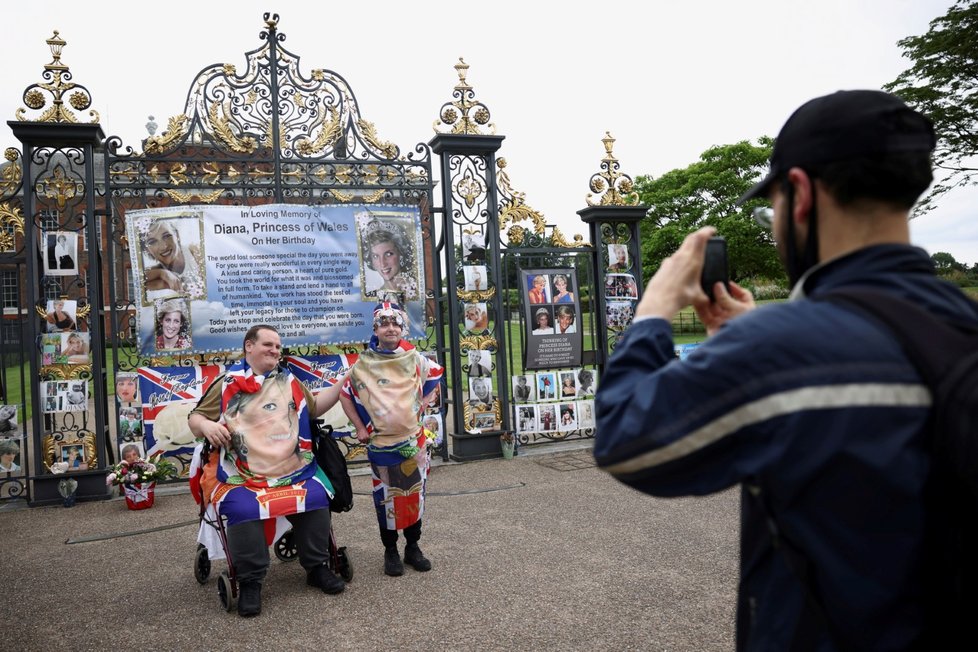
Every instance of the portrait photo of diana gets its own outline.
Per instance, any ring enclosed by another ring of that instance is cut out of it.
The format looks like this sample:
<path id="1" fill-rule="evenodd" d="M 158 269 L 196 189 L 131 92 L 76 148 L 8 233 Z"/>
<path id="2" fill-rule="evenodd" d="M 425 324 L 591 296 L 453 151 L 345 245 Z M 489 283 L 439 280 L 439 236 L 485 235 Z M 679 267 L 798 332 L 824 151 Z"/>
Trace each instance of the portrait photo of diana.
<path id="1" fill-rule="evenodd" d="M 355 214 L 360 260 L 360 276 L 361 298 L 365 300 L 386 300 L 401 302 L 419 299 L 422 284 L 421 271 L 418 256 L 419 243 L 414 235 L 420 236 L 420 230 L 416 225 L 412 214 L 406 212 L 365 210 Z"/>
<path id="2" fill-rule="evenodd" d="M 136 220 L 136 228 L 139 238 L 140 253 L 139 260 L 142 279 L 142 305 L 149 305 L 158 299 L 181 295 L 190 299 L 206 299 L 206 271 L 202 238 L 202 220 L 199 215 L 190 214 L 177 216 L 155 217 L 142 217 Z"/>

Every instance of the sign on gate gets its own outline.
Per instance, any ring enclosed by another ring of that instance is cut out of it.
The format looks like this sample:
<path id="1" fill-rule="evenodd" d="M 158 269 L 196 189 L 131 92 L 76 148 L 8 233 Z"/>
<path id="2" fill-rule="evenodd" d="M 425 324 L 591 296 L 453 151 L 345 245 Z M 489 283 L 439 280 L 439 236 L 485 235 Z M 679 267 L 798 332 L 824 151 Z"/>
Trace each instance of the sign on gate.
<path id="1" fill-rule="evenodd" d="M 575 268 L 554 268 L 552 269 L 522 270 L 520 281 L 527 326 L 524 369 L 545 369 L 581 366 L 582 343 L 579 294 Z"/>
<path id="2" fill-rule="evenodd" d="M 132 264 L 139 301 L 139 350 L 146 355 L 236 350 L 240 348 L 243 332 L 256 323 L 270 324 L 280 331 L 283 345 L 318 343 L 336 344 L 365 341 L 371 332 L 373 306 L 381 299 L 398 301 L 408 312 L 412 337 L 424 336 L 423 309 L 424 283 L 419 209 L 415 206 L 307 206 L 288 204 L 273 204 L 257 206 L 189 206 L 131 211 L 126 216 Z"/>

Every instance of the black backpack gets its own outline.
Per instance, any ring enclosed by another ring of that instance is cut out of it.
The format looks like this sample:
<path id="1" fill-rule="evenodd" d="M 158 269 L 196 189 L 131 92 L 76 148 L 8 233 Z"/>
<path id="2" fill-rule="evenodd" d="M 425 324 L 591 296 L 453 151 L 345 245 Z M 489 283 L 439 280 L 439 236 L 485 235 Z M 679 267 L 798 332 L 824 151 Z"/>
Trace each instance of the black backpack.
<path id="1" fill-rule="evenodd" d="M 953 637 L 956 632 L 966 631 L 978 608 L 978 445 L 978 327 L 975 323 L 938 317 L 904 299 L 868 288 L 855 287 L 832 290 L 812 298 L 849 306 L 873 317 L 893 333 L 931 392 L 933 400 L 929 425 L 935 479 L 926 497 L 933 536 L 926 546 L 930 595 L 940 597 L 932 606 L 930 635 Z"/>
<path id="2" fill-rule="evenodd" d="M 322 468 L 333 487 L 335 493 L 330 502 L 330 511 L 337 513 L 349 511 L 353 505 L 353 492 L 345 458 L 332 434 L 332 427 L 328 425 L 321 425 L 317 419 L 311 419 L 313 452 L 318 465 Z"/>
<path id="3" fill-rule="evenodd" d="M 845 288 L 830 291 L 815 298 L 849 305 L 876 318 L 891 330 L 931 391 L 933 400 L 931 421 L 933 453 L 937 464 L 950 474 L 953 481 L 978 504 L 978 324 L 942 319 L 906 300 L 866 288 Z"/>

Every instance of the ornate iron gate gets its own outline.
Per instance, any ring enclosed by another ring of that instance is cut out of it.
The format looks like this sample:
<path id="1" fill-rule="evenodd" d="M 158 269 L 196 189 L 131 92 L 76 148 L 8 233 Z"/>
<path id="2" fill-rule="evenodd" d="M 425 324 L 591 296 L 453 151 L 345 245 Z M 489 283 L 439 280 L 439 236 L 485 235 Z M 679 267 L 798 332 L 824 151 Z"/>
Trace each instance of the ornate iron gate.
<path id="1" fill-rule="evenodd" d="M 426 334 L 418 348 L 434 352 L 452 377 L 445 404 L 450 412 L 442 426 L 451 434 L 451 456 L 463 460 L 497 456 L 516 428 L 511 372 L 522 370 L 522 339 L 527 330 L 516 285 L 520 270 L 543 265 L 574 269 L 579 280 L 580 324 L 589 338 L 581 365 L 600 371 L 610 338 L 601 283 L 606 267 L 605 244 L 623 242 L 629 249 L 635 277 L 641 279 L 636 220 L 645 209 L 623 206 L 631 180 L 619 174 L 609 143 L 595 192 L 607 190 L 599 205 L 581 212 L 596 249 L 577 236 L 570 243 L 541 217 L 510 184 L 489 113 L 466 80 L 468 67 L 460 58 L 453 100 L 442 105 L 434 139 L 405 152 L 383 139 L 361 113 L 352 90 L 340 75 L 321 68 L 304 75 L 298 57 L 284 48 L 277 15 L 265 14 L 260 47 L 247 53 L 245 68 L 220 63 L 203 68 L 192 82 L 182 112 L 135 147 L 103 134 L 95 110 L 83 125 L 74 112 L 90 109 L 92 97 L 60 60 L 65 43 L 57 33 L 48 41 L 53 57 L 40 82 L 27 88 L 22 101 L 40 116 L 30 120 L 24 108 L 11 125 L 24 153 L 8 148 L 0 182 L 0 266 L 4 276 L 4 315 L 0 354 L 3 404 L 18 404 L 25 447 L 18 459 L 28 473 L 15 477 L 0 470 L 0 499 L 25 496 L 34 504 L 55 502 L 60 476 L 51 472 L 51 463 L 75 443 L 81 446 L 83 469 L 73 474 L 81 498 L 105 498 L 105 467 L 132 433 L 122 421 L 111 390 L 116 375 L 145 367 L 224 364 L 238 354 L 144 356 L 136 345 L 137 298 L 125 225 L 126 211 L 189 204 L 257 206 L 268 203 L 414 205 L 420 208 L 424 255 Z M 91 359 L 70 361 L 65 354 L 46 357 L 46 345 L 77 331 L 88 334 Z M 554 435 L 519 434 L 522 445 L 592 436 L 592 428 L 584 427 Z M 477 362 L 495 382 L 488 395 L 476 396 L 465 382 Z M 442 208 L 433 207 L 432 153 L 440 156 Z M 292 348 L 295 355 L 354 352 L 360 349 L 310 345 Z M 62 267 L 58 254 L 61 234 L 73 244 L 77 259 Z M 84 406 L 76 411 L 61 409 L 75 388 L 84 388 Z M 345 442 L 350 457 L 362 451 L 352 439 Z M 449 438 L 439 452 L 448 459 Z"/>

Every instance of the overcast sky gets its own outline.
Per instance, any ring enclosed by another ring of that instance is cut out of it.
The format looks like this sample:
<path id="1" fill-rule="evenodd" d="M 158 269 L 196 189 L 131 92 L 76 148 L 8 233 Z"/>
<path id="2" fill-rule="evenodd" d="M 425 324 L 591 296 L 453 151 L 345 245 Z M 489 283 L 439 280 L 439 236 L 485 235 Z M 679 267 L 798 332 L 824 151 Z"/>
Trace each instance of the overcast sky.
<path id="1" fill-rule="evenodd" d="M 902 37 L 925 32 L 930 20 L 946 12 L 953 0 L 701 0 L 694 2 L 652 0 L 600 3 L 495 0 L 489 3 L 400 2 L 377 0 L 371 3 L 313 3 L 288 0 L 146 3 L 39 0 L 9 6 L 6 34 L 0 44 L 7 90 L 0 99 L 0 116 L 12 121 L 27 86 L 38 81 L 51 56 L 45 41 L 56 28 L 67 42 L 62 58 L 78 83 L 88 87 L 105 131 L 138 149 L 149 114 L 163 127 L 169 117 L 182 112 L 189 86 L 198 71 L 214 63 L 244 64 L 244 53 L 260 47 L 264 11 L 278 12 L 285 48 L 299 56 L 302 73 L 324 67 L 344 77 L 354 91 L 363 117 L 375 123 L 379 136 L 406 149 L 433 136 L 432 126 L 457 81 L 454 65 L 461 55 L 470 66 L 468 81 L 493 115 L 514 187 L 526 193 L 528 202 L 569 235 L 588 232 L 575 213 L 586 206 L 589 178 L 599 170 L 605 130 L 617 139 L 614 151 L 626 175 L 657 175 L 692 164 L 707 147 L 776 134 L 791 111 L 810 98 L 840 89 L 879 88 L 909 66 L 895 43 Z M 978 223 L 973 217 L 978 191 L 952 194 L 934 213 L 911 222 L 914 241 L 932 252 L 949 251 L 961 262 L 978 263 Z M 17 145 L 5 123 L 2 147 Z"/>

